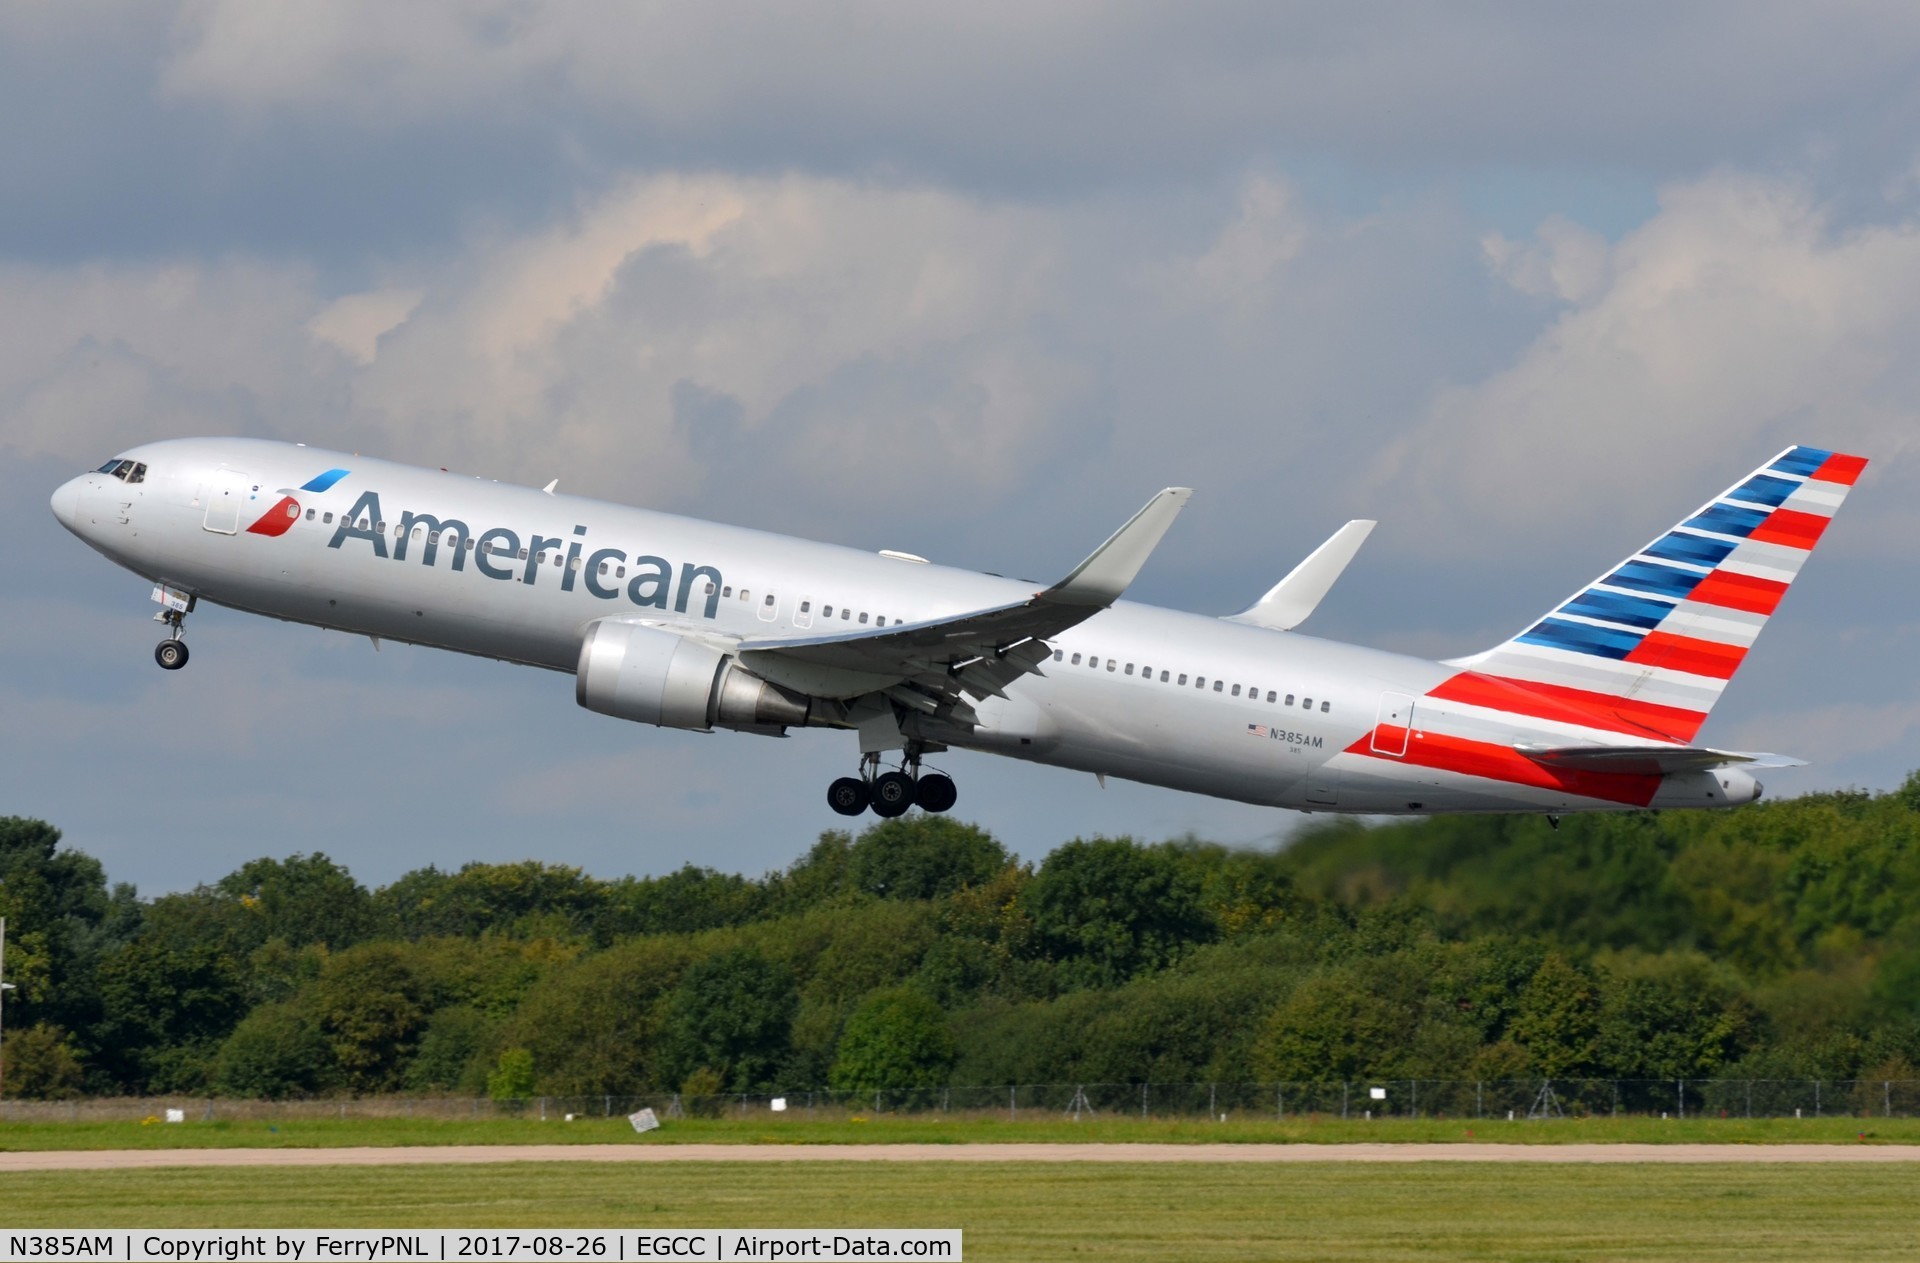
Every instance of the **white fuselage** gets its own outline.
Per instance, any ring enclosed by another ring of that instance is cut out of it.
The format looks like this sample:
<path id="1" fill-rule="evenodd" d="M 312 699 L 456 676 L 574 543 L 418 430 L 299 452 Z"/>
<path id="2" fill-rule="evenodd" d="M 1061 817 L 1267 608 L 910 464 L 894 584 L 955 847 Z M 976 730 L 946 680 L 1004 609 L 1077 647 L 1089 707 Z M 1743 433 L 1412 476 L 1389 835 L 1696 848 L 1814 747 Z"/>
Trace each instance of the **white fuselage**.
<path id="1" fill-rule="evenodd" d="M 640 509 L 291 444 L 245 439 L 191 439 L 151 443 L 125 454 L 147 466 L 140 484 L 91 473 L 62 486 L 53 503 L 64 524 L 105 556 L 154 582 L 227 607 L 321 627 L 573 672 L 587 626 L 610 615 L 646 614 L 660 625 L 715 640 L 817 635 L 828 629 L 919 622 L 1030 598 L 1034 584 Z M 1257 804 L 1326 812 L 1571 811 L 1650 805 L 1716 806 L 1753 797 L 1721 774 L 1668 775 L 1644 802 L 1586 796 L 1559 785 L 1523 784 L 1396 754 L 1383 717 L 1393 712 L 1406 725 L 1400 739 L 1417 756 L 1430 732 L 1469 733 L 1477 746 L 1622 739 L 1566 724 L 1520 725 L 1499 714 L 1426 696 L 1459 670 L 1441 663 L 1123 601 L 1049 640 L 1056 657 L 978 706 L 979 723 L 943 733 L 943 743 Z M 297 507 L 276 535 L 248 529 L 291 493 Z M 330 468 L 350 472 L 325 490 L 301 490 Z"/>

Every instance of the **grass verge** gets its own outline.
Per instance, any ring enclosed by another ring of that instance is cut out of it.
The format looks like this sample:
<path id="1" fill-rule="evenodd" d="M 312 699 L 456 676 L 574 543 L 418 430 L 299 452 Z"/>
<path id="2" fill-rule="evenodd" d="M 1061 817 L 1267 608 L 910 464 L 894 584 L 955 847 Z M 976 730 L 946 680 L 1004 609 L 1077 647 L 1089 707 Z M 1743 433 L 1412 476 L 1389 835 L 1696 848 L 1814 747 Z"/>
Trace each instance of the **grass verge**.
<path id="1" fill-rule="evenodd" d="M 1351 1120 L 1328 1118 L 1208 1121 L 1096 1117 L 1077 1122 L 1056 1117 L 1019 1120 L 925 1114 L 807 1120 L 804 1116 L 671 1120 L 657 1131 L 638 1137 L 623 1118 L 542 1121 L 526 1118 L 462 1120 L 389 1118 L 258 1121 L 195 1120 L 181 1124 L 98 1121 L 0 1124 L 0 1150 L 171 1148 L 270 1148 L 565 1143 L 742 1143 L 769 1144 L 1091 1142 L 1223 1143 L 1494 1142 L 1529 1144 L 1588 1143 L 1920 1143 L 1920 1119 L 1709 1119 L 1665 1120 L 1636 1117 L 1519 1121 L 1425 1119 Z"/>
<path id="2" fill-rule="evenodd" d="M 1250 1167 L 1219 1165 L 1146 1167 L 1086 1164 L 951 1165 L 917 1163 L 748 1166 L 691 1163 L 666 1166 L 502 1164 L 498 1167 L 74 1172 L 10 1175 L 3 1182 L 7 1227 L 148 1227 L 961 1227 L 968 1259 L 1343 1260 L 1732 1260 L 1909 1259 L 1920 1230 L 1911 1169 L 1892 1166 L 1480 1167 L 1458 1164 Z"/>

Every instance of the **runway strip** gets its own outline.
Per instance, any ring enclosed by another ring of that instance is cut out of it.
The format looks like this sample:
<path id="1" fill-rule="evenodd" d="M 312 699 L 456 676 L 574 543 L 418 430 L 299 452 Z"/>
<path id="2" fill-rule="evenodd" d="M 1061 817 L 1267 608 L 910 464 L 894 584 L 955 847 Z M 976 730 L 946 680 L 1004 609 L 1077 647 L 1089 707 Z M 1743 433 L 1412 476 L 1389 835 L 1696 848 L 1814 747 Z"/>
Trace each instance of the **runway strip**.
<path id="1" fill-rule="evenodd" d="M 641 1144 L 601 1145 L 180 1149 L 0 1152 L 0 1172 L 229 1167 L 280 1167 L 491 1164 L 533 1162 L 699 1163 L 704 1162 L 896 1162 L 1264 1163 L 1407 1163 L 1434 1162 L 1606 1164 L 1633 1163 L 1920 1163 L 1920 1145 L 1736 1144 L 1144 1144 L 1059 1144 L 669 1145 Z"/>

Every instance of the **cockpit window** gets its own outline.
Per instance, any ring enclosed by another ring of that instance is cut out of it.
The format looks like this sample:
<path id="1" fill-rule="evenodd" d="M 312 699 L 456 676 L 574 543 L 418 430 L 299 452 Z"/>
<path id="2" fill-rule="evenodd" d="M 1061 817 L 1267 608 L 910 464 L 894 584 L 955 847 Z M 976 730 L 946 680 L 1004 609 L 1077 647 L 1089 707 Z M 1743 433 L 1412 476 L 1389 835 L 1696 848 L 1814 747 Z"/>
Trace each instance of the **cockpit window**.
<path id="1" fill-rule="evenodd" d="M 128 483 L 144 483 L 147 465 L 126 459 L 115 459 L 105 463 L 96 472 L 109 475 Z"/>

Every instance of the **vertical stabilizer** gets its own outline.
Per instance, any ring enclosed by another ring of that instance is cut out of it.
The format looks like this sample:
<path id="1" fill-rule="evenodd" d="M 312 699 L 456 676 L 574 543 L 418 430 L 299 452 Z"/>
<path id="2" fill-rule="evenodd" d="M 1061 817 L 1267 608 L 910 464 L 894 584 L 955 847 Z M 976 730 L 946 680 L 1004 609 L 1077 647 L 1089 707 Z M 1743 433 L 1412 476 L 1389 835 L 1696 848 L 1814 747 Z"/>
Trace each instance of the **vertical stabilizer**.
<path id="1" fill-rule="evenodd" d="M 1486 652 L 1449 663 L 1466 671 L 1437 689 L 1435 696 L 1612 728 L 1684 743 L 1692 740 L 1864 467 L 1867 459 L 1797 445 L 1782 453 L 1510 640 Z"/>

